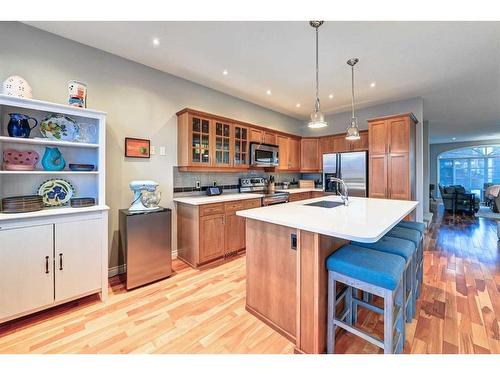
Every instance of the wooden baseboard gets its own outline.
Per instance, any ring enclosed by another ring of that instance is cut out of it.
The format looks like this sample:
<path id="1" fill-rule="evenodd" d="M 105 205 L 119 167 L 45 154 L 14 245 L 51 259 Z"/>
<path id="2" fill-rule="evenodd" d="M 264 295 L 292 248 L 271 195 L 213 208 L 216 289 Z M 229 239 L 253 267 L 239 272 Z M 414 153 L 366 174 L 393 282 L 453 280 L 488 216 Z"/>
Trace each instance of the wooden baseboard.
<path id="1" fill-rule="evenodd" d="M 266 324 L 286 338 L 290 341 L 294 343 L 296 343 L 296 337 L 291 334 L 275 324 L 275 323 L 270 320 L 262 315 L 257 311 L 251 307 L 246 304 L 245 308 L 249 313 L 253 315 Z"/>

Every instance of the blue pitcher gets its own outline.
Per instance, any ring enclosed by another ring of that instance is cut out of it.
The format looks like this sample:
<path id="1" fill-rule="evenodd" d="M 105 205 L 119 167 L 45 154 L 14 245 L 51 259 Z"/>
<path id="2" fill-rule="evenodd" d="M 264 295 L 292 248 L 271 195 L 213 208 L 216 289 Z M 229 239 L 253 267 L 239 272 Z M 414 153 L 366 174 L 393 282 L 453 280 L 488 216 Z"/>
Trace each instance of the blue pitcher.
<path id="1" fill-rule="evenodd" d="M 38 124 L 37 120 L 29 116 L 17 113 L 9 114 L 10 118 L 7 129 L 8 129 L 8 133 L 10 137 L 29 138 L 31 130 L 35 128 Z M 34 120 L 34 126 L 30 128 L 29 120 Z"/>

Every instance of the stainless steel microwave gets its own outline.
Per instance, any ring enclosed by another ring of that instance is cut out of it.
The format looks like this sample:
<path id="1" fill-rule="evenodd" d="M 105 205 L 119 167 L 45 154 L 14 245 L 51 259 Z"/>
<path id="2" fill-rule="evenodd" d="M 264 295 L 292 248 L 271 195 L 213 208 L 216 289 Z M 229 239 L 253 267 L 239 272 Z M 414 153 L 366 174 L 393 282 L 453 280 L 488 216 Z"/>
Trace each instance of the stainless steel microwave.
<path id="1" fill-rule="evenodd" d="M 250 143 L 250 164 L 254 166 L 274 167 L 278 166 L 279 160 L 279 150 L 278 146 L 266 144 L 254 143 Z"/>

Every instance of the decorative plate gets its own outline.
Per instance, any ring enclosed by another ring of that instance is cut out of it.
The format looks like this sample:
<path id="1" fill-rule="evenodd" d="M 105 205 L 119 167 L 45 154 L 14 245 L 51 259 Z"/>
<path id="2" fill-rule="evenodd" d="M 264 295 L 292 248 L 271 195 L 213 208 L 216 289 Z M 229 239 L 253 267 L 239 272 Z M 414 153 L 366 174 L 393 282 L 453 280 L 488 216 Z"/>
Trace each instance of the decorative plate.
<path id="1" fill-rule="evenodd" d="M 64 205 L 69 202 L 71 198 L 75 195 L 75 189 L 69 181 L 62 179 L 50 179 L 41 184 L 37 191 L 37 194 L 42 196 L 45 206 L 52 206 L 52 207 Z"/>
<path id="2" fill-rule="evenodd" d="M 46 117 L 40 124 L 39 128 L 41 133 L 43 137 L 48 138 L 53 140 L 64 141 L 75 141 L 78 137 L 79 132 L 79 128 L 77 124 L 74 120 L 67 116 L 60 114 L 54 114 Z"/>

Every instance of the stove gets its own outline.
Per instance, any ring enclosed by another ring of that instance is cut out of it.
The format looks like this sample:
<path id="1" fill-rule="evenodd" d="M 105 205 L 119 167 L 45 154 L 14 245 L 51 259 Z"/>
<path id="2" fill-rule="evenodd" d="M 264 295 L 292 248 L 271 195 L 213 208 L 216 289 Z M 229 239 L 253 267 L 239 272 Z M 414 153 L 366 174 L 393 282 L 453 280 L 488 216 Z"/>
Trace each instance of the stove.
<path id="1" fill-rule="evenodd" d="M 265 178 L 257 177 L 253 177 L 251 178 L 239 178 L 239 191 L 242 193 L 257 193 L 264 194 L 264 197 L 261 198 L 261 202 L 263 206 L 273 205 L 274 204 L 287 203 L 289 199 L 289 192 L 281 192 L 271 191 L 267 189 L 268 182 Z"/>

